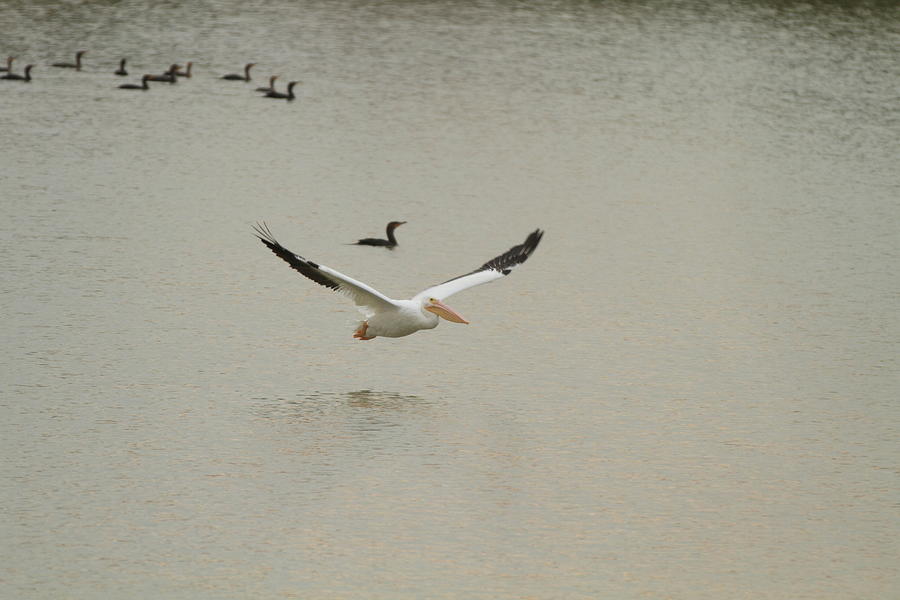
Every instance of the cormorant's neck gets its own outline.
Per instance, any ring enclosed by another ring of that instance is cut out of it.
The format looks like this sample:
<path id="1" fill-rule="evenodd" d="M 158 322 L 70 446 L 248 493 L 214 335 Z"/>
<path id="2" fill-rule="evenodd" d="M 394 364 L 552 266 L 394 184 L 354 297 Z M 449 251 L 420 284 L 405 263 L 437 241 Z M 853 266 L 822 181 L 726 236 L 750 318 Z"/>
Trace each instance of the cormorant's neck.
<path id="1" fill-rule="evenodd" d="M 394 231 L 396 227 L 388 227 L 387 230 L 387 236 L 388 240 L 392 246 L 393 246 L 397 245 L 397 241 L 394 234 Z"/>

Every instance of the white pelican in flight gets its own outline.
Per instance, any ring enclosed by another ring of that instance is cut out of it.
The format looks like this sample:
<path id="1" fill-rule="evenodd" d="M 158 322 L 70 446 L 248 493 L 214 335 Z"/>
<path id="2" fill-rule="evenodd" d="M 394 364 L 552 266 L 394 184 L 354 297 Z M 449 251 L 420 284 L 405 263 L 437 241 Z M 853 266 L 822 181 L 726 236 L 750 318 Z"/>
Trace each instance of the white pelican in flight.
<path id="1" fill-rule="evenodd" d="M 319 284 L 344 294 L 353 300 L 365 317 L 352 337 L 362 340 L 370 340 L 376 337 L 402 337 L 423 329 L 431 329 L 437 326 L 440 317 L 452 322 L 468 324 L 467 320 L 458 313 L 443 303 L 446 298 L 465 289 L 501 278 L 509 274 L 514 267 L 526 261 L 541 240 L 543 233 L 540 228 L 529 234 L 523 243 L 490 260 L 474 271 L 428 288 L 408 300 L 394 300 L 371 287 L 324 265 L 318 264 L 288 250 L 275 239 L 266 224 L 262 223 L 253 227 L 257 237 L 278 256 L 303 275 Z"/>

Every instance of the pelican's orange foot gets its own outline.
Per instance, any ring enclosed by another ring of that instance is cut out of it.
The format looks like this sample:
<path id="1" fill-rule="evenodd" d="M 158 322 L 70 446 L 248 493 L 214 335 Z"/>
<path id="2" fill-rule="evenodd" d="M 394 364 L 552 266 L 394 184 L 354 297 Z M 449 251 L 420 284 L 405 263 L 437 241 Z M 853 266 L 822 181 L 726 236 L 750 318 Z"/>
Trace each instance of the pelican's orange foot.
<path id="1" fill-rule="evenodd" d="M 359 328 L 353 335 L 354 338 L 362 340 L 370 340 L 377 336 L 373 336 L 367 337 L 366 335 L 368 326 L 368 322 L 363 322 Z"/>

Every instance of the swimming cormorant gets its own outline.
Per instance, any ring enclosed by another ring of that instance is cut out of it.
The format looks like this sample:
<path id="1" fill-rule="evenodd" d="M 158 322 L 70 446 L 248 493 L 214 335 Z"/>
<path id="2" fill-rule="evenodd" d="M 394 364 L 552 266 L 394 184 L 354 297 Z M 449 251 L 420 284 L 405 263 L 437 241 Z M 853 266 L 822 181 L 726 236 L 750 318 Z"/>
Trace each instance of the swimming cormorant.
<path id="1" fill-rule="evenodd" d="M 4 80 L 17 80 L 25 82 L 29 82 L 32 80 L 30 72 L 34 65 L 29 64 L 25 67 L 24 71 L 24 75 L 21 75 L 13 73 L 7 73 L 0 78 Z"/>
<path id="2" fill-rule="evenodd" d="M 277 99 L 286 99 L 287 101 L 291 101 L 295 99 L 295 96 L 293 92 L 293 87 L 300 81 L 293 81 L 288 83 L 287 88 L 287 93 L 281 93 L 273 90 L 266 93 L 264 97 L 272 98 Z"/>
<path id="3" fill-rule="evenodd" d="M 401 225 L 407 223 L 404 221 L 391 221 L 386 226 L 387 239 L 371 238 L 366 238 L 358 240 L 354 245 L 361 245 L 385 247 L 392 249 L 398 245 L 397 241 L 394 234 L 394 230 Z"/>
<path id="4" fill-rule="evenodd" d="M 82 64 L 81 62 L 82 56 L 88 52 L 83 50 L 76 53 L 76 63 L 54 63 L 50 66 L 64 68 L 73 68 L 80 72 Z"/>
<path id="5" fill-rule="evenodd" d="M 247 63 L 244 68 L 244 75 L 234 74 L 227 74 L 222 76 L 221 79 L 228 80 L 236 80 L 248 82 L 251 80 L 250 73 L 250 69 L 257 63 Z"/>
<path id="6" fill-rule="evenodd" d="M 177 78 L 175 74 L 179 65 L 173 63 L 166 72 L 162 74 L 158 75 L 148 75 L 148 81 L 167 82 L 171 84 L 177 83 Z"/>
<path id="7" fill-rule="evenodd" d="M 187 61 L 185 70 L 181 70 L 180 66 L 178 66 L 174 74 L 179 77 L 191 78 L 192 76 L 191 71 L 192 73 L 192 67 L 193 63 L 191 61 Z"/>
<path id="8" fill-rule="evenodd" d="M 261 92 L 275 92 L 274 84 L 275 80 L 280 76 L 277 75 L 272 75 L 269 79 L 269 87 L 259 87 L 254 91 Z"/>
<path id="9" fill-rule="evenodd" d="M 149 90 L 148 81 L 151 76 L 146 74 L 141 78 L 142 83 L 141 85 L 133 84 L 123 84 L 117 87 L 119 89 L 134 90 Z"/>

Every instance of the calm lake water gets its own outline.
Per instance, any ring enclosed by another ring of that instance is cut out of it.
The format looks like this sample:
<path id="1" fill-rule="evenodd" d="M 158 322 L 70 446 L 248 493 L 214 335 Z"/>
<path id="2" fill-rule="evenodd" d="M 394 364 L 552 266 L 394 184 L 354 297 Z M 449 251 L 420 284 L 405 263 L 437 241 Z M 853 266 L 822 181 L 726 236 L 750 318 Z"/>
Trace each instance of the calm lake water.
<path id="1" fill-rule="evenodd" d="M 892 2 L 416 2 L 4 2 L 2 54 L 16 54 L 15 72 L 34 62 L 32 83 L 0 81 L 2 319 L 0 596 L 7 598 L 384 598 L 847 599 L 900 597 L 900 405 L 900 201 L 900 9 Z M 401 298 L 472 269 L 543 227 L 547 235 L 531 259 L 508 278 L 455 296 L 451 305 L 471 320 L 400 339 L 352 340 L 357 314 L 352 304 L 294 273 L 253 237 L 250 226 L 264 219 L 285 246 Z M 115 88 L 190 59 L 195 77 L 141 92 Z M 396 251 L 345 245 L 403 219 Z M 270 74 L 300 81 L 294 103 L 256 97 Z M 48 67 L 87 49 L 83 72 Z M 255 61 L 251 83 L 219 80 Z M 130 77 L 114 77 L 119 58 L 129 58 Z"/>

